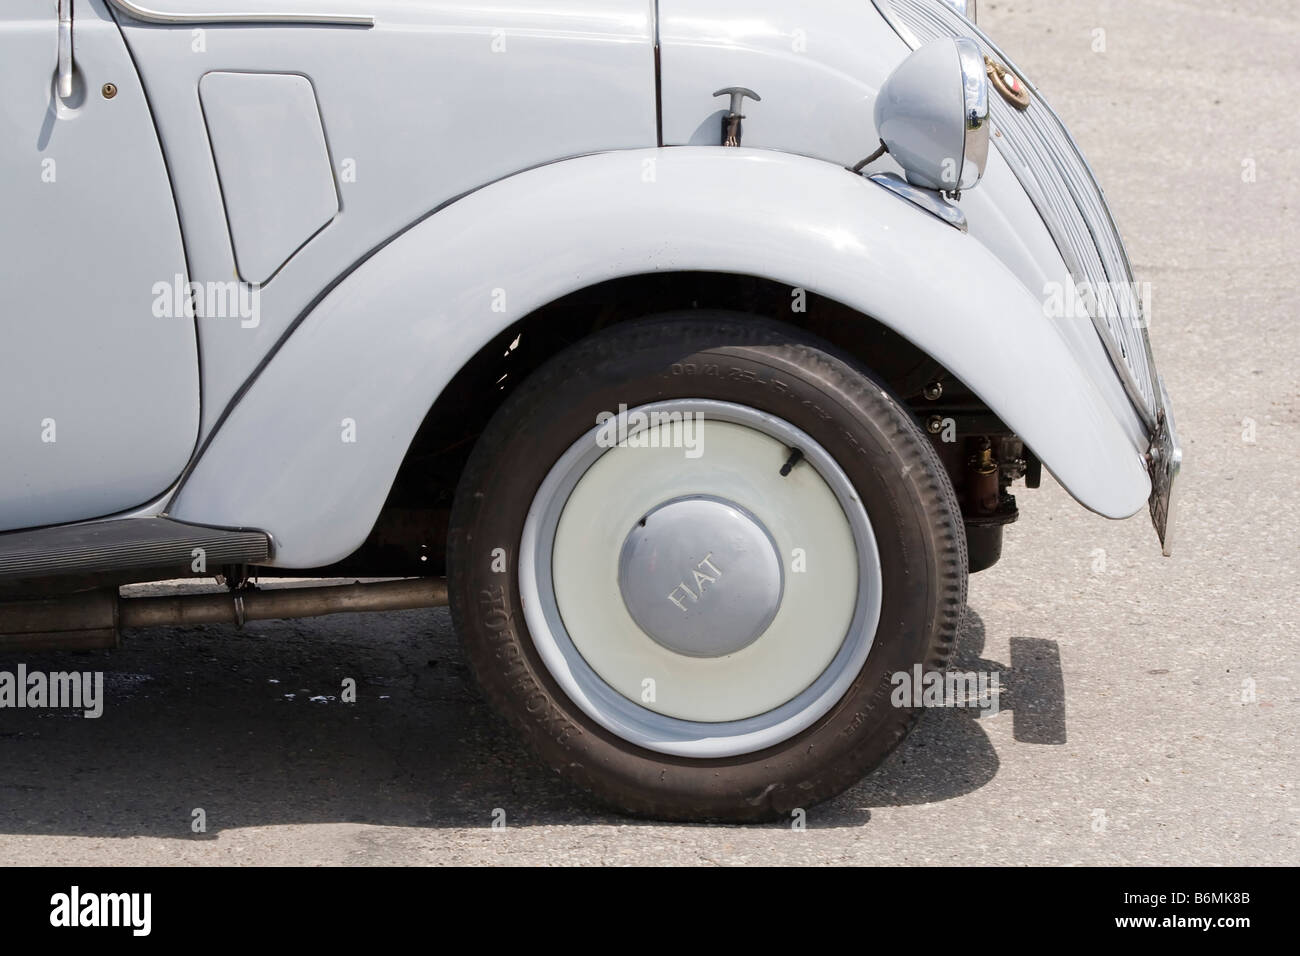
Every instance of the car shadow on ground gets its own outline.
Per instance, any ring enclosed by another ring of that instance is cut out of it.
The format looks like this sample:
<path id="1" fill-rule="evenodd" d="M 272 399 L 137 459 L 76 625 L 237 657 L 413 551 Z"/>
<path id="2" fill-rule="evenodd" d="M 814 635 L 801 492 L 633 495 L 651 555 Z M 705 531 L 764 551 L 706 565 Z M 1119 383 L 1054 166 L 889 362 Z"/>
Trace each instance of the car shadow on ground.
<path id="1" fill-rule="evenodd" d="M 1010 638 L 1010 665 L 984 658 L 985 626 L 978 613 L 968 607 L 950 670 L 984 676 L 990 684 L 996 676 L 996 710 L 984 712 L 977 708 L 929 708 L 913 732 L 883 764 L 847 792 L 817 810 L 818 826 L 853 825 L 855 808 L 924 804 L 955 798 L 984 786 L 996 775 L 1000 762 L 983 724 L 990 720 L 1011 720 L 1013 740 L 1021 744 L 1062 745 L 1066 742 L 1065 691 L 1059 649 L 1055 641 L 1024 637 Z"/>
<path id="2" fill-rule="evenodd" d="M 349 822 L 412 827 L 487 827 L 503 811 L 511 827 L 632 823 L 592 803 L 536 763 L 479 699 L 444 609 L 255 623 L 240 631 L 214 625 L 131 633 L 119 651 L 0 657 L 0 671 L 104 671 L 104 713 L 94 720 L 69 711 L 0 709 L 0 834 L 53 834 L 102 837 L 145 836 L 206 840 L 227 829 L 288 824 Z M 955 798 L 987 784 L 999 769 L 998 757 L 974 710 L 938 709 L 926 713 L 916 730 L 884 764 L 843 796 L 807 812 L 807 827 L 861 827 L 874 807 L 927 803 Z M 1055 642 L 1013 637 L 1010 666 L 983 659 L 984 623 L 971 609 L 959 638 L 956 668 L 999 674 L 1002 716 L 986 719 L 1013 720 L 1016 741 L 1064 743 L 1064 689 Z M 356 682 L 356 702 L 342 702 L 348 680 Z"/>

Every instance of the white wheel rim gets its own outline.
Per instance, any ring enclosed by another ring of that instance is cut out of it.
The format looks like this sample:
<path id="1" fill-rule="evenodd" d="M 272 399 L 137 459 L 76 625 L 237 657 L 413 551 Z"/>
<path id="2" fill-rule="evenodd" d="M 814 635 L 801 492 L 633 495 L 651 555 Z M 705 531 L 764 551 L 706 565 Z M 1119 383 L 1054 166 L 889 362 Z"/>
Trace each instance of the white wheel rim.
<path id="1" fill-rule="evenodd" d="M 630 443 L 602 448 L 597 426 L 572 445 L 547 474 L 530 508 L 522 535 L 519 571 L 524 616 L 542 661 L 567 695 L 596 723 L 633 744 L 661 753 L 700 758 L 733 756 L 768 748 L 809 728 L 841 699 L 865 663 L 878 625 L 882 589 L 879 556 L 867 514 L 846 475 L 824 449 L 802 430 L 775 416 L 733 403 L 691 399 L 645 405 L 628 413 L 677 413 L 702 417 L 703 455 L 692 461 L 680 447 L 627 447 L 652 438 L 653 426 L 629 429 Z M 618 571 L 619 550 L 638 519 L 669 501 L 702 497 L 730 502 L 761 524 L 772 541 L 785 573 L 778 606 L 763 634 L 739 650 L 712 657 L 688 656 L 665 647 L 637 624 L 624 601 Z M 792 448 L 801 451 L 804 460 L 784 477 L 778 471 Z"/>

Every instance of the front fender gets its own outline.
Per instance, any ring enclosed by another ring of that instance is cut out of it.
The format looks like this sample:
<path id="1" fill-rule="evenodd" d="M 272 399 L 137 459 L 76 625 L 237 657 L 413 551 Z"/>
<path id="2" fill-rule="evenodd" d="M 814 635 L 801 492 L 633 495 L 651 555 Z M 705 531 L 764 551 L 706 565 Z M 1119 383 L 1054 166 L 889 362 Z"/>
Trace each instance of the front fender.
<path id="1" fill-rule="evenodd" d="M 373 525 L 412 438 L 439 393 L 468 359 L 504 328 L 551 301 L 604 280 L 659 271 L 705 271 L 755 275 L 807 289 L 874 317 L 916 344 L 960 379 L 1015 431 L 1079 502 L 1106 517 L 1127 517 L 1144 506 L 1150 489 L 1141 449 L 1074 356 L 1038 300 L 977 240 L 938 221 L 860 176 L 822 161 L 755 149 L 678 148 L 608 152 L 529 170 L 474 192 L 415 225 L 355 269 L 308 314 L 245 392 L 185 480 L 169 512 L 181 521 L 268 529 L 276 542 L 275 564 L 285 567 L 315 567 L 343 558 L 361 543 Z"/>

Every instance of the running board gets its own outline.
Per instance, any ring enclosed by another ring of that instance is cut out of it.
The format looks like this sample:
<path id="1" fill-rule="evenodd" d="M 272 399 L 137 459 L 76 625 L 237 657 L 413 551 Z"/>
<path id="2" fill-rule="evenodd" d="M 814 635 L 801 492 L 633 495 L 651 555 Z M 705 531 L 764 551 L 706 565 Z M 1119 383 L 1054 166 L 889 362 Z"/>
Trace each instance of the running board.
<path id="1" fill-rule="evenodd" d="M 140 517 L 98 521 L 0 534 L 0 581 L 153 569 L 173 569 L 175 578 L 192 575 L 195 561 L 202 557 L 203 566 L 215 574 L 223 565 L 258 564 L 270 558 L 270 536 L 262 531 L 230 530 L 186 524 L 162 517 Z"/>

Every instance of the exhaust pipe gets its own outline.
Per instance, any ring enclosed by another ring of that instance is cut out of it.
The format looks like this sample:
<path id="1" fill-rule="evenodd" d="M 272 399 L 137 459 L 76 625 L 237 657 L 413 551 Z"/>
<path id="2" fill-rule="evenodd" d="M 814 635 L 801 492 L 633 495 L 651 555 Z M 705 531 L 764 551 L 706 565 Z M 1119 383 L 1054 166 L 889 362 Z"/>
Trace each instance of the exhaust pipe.
<path id="1" fill-rule="evenodd" d="M 321 616 L 338 613 L 369 612 L 443 606 L 447 605 L 447 589 L 444 580 L 430 578 L 347 585 L 259 590 L 246 589 L 217 594 L 183 595 L 118 599 L 119 625 L 124 628 L 137 628 L 222 623 L 240 626 L 247 621 Z"/>
<path id="2" fill-rule="evenodd" d="M 11 651 L 103 649 L 120 646 L 120 629 L 217 623 L 242 627 L 246 621 L 311 617 L 340 613 L 369 612 L 447 606 L 447 586 L 443 579 L 420 578 L 364 584 L 312 587 L 292 587 L 267 590 L 243 589 L 221 593 L 129 598 L 120 597 L 113 588 L 37 600 L 0 603 L 0 653 Z"/>
<path id="3" fill-rule="evenodd" d="M 117 616 L 117 594 L 115 590 L 106 589 L 68 595 L 0 604 L 0 652 L 78 650 L 114 648 L 120 645 Z"/>

